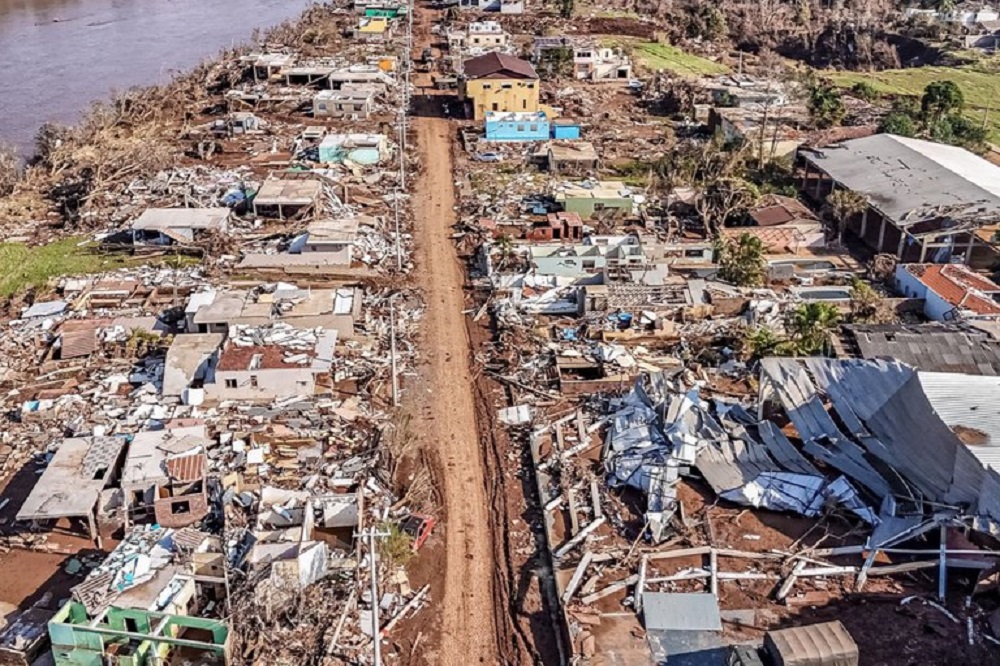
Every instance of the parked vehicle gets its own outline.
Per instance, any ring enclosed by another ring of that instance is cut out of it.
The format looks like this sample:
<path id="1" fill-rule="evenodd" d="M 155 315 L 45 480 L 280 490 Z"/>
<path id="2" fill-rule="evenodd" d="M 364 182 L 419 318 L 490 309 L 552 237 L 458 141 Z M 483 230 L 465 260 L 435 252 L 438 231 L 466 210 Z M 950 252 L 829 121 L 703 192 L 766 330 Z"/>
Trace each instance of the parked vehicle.
<path id="1" fill-rule="evenodd" d="M 422 514 L 413 513 L 406 517 L 400 524 L 400 530 L 412 538 L 412 548 L 414 552 L 418 551 L 423 545 L 431 533 L 436 524 L 436 518 Z"/>
<path id="2" fill-rule="evenodd" d="M 473 155 L 473 160 L 481 162 L 503 162 L 503 156 L 498 153 L 494 152 L 481 152 Z"/>

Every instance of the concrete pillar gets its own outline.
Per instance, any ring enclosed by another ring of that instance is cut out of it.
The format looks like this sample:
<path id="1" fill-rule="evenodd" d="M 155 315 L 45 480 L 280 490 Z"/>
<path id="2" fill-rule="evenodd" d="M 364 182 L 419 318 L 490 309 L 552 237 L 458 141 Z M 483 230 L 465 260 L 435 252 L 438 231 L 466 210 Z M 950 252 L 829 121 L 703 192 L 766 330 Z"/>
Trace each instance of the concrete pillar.
<path id="1" fill-rule="evenodd" d="M 924 263 L 926 261 L 927 241 L 927 236 L 921 239 L 920 263 Z"/>
<path id="2" fill-rule="evenodd" d="M 820 171 L 817 178 L 816 183 L 814 190 L 814 197 L 818 202 L 820 199 L 820 194 L 822 189 L 823 179 L 823 173 Z"/>
<path id="3" fill-rule="evenodd" d="M 860 229 L 860 237 L 865 240 L 867 225 L 869 210 L 869 208 L 867 208 L 863 211 Z"/>
<path id="4" fill-rule="evenodd" d="M 966 248 L 965 259 L 965 264 L 968 265 L 970 263 L 973 251 L 975 242 L 975 237 L 973 234 L 969 234 L 969 239 L 968 244 Z"/>
<path id="5" fill-rule="evenodd" d="M 897 259 L 902 260 L 905 243 L 907 237 L 907 233 L 900 229 L 900 238 L 899 242 L 897 246 L 897 254 L 896 252 Z"/>
<path id="6" fill-rule="evenodd" d="M 811 171 L 811 164 L 807 159 L 804 165 L 804 169 L 803 173 L 802 182 L 800 189 L 802 191 L 806 191 L 808 184 Z"/>
<path id="7" fill-rule="evenodd" d="M 886 218 L 882 216 L 877 246 L 877 252 L 882 252 L 883 248 L 885 233 L 887 222 Z"/>

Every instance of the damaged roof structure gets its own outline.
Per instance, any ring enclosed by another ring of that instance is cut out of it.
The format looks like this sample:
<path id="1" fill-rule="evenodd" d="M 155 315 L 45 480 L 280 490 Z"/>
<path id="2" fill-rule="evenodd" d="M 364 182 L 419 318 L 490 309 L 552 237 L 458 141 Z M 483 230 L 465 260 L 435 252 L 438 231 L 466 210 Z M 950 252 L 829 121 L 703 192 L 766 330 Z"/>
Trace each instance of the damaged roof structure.
<path id="1" fill-rule="evenodd" d="M 117 437 L 94 436 L 65 439 L 59 444 L 37 482 L 17 514 L 17 520 L 57 520 L 61 518 L 77 518 L 86 521 L 92 538 L 97 538 L 95 523 L 97 507 L 102 491 L 110 485 L 120 471 L 121 457 L 126 441 Z"/>

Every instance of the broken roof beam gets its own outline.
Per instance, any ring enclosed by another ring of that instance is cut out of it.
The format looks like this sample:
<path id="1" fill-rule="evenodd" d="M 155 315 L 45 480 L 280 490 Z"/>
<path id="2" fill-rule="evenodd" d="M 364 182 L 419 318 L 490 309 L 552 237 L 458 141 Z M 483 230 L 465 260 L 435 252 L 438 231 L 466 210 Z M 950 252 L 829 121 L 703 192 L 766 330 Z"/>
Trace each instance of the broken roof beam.
<path id="1" fill-rule="evenodd" d="M 595 531 L 606 521 L 603 516 L 597 518 L 582 529 L 567 542 L 558 548 L 553 555 L 556 560 L 560 559 L 575 548 L 582 544 L 586 537 Z"/>

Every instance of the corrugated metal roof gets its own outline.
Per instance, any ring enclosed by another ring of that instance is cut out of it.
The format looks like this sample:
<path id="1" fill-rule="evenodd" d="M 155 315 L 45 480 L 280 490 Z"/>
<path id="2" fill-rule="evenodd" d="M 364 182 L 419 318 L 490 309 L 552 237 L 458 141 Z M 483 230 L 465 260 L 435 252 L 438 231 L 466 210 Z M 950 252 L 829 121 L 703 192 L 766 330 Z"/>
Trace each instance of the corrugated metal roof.
<path id="1" fill-rule="evenodd" d="M 704 593 L 677 593 L 643 592 L 643 612 L 646 629 L 650 631 L 722 631 L 722 624 L 718 600 L 715 595 Z"/>
<path id="2" fill-rule="evenodd" d="M 867 196 L 879 210 L 893 220 L 909 224 L 935 216 L 941 207 L 968 207 L 970 213 L 978 211 L 981 216 L 1000 213 L 1000 168 L 964 149 L 886 134 L 879 134 L 869 137 L 846 141 L 812 153 L 803 153 L 807 159 L 846 187 Z"/>
<path id="3" fill-rule="evenodd" d="M 959 432 L 959 436 L 978 460 L 987 466 L 1000 471 L 1000 377 L 987 377 L 954 373 L 940 373 L 922 372 L 918 375 L 925 394 L 936 412 L 946 424 L 954 429 L 958 426 L 975 431 L 970 433 Z M 975 436 L 978 432 L 986 436 L 983 444 L 971 444 L 969 435 Z"/>
<path id="4" fill-rule="evenodd" d="M 853 325 L 844 327 L 845 335 L 855 346 L 861 358 L 869 359 L 878 358 L 898 360 L 922 371 L 941 373 L 958 373 L 980 375 L 1000 375 L 1000 343 L 984 332 L 965 326 L 934 324 L 921 325 Z"/>

